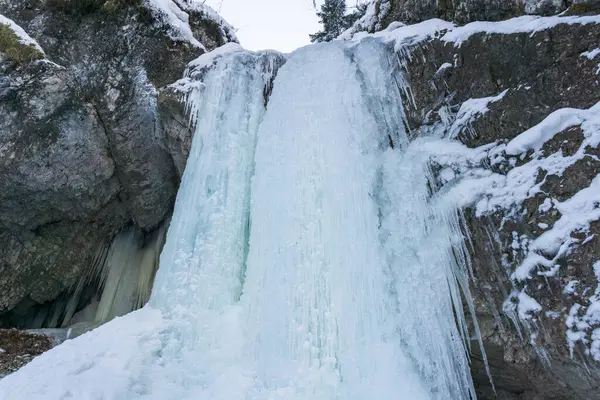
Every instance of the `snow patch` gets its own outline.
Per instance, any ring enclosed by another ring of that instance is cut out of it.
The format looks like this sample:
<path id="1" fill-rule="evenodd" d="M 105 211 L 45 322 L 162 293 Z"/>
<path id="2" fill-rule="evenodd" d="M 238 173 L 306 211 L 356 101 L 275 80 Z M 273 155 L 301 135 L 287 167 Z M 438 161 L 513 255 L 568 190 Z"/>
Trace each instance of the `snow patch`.
<path id="1" fill-rule="evenodd" d="M 546 142 L 553 138 L 556 134 L 565 130 L 570 127 L 579 125 L 588 120 L 596 120 L 596 123 L 600 122 L 598 115 L 600 112 L 600 103 L 598 103 L 591 108 L 587 110 L 568 108 L 560 109 L 550 114 L 541 122 L 535 126 L 524 132 L 507 144 L 505 151 L 509 155 L 516 155 L 524 153 L 530 150 L 540 150 Z"/>
<path id="2" fill-rule="evenodd" d="M 187 42 L 196 47 L 206 51 L 206 47 L 195 38 L 189 23 L 189 16 L 188 12 L 199 12 L 206 18 L 211 20 L 216 23 L 219 28 L 224 39 L 227 40 L 237 41 L 233 28 L 225 21 L 211 8 L 198 0 L 144 0 L 144 5 L 155 14 L 162 23 L 167 27 L 169 35 L 173 40 Z"/>
<path id="3" fill-rule="evenodd" d="M 452 68 L 454 67 L 453 64 L 446 62 L 441 65 L 436 72 L 435 75 L 437 75 L 450 68 Z"/>
<path id="4" fill-rule="evenodd" d="M 145 0 L 145 5 L 158 16 L 159 20 L 168 27 L 168 31 L 172 39 L 176 41 L 184 41 L 189 43 L 196 47 L 206 51 L 206 48 L 194 36 L 189 23 L 189 14 L 182 10 L 174 0 Z"/>
<path id="5" fill-rule="evenodd" d="M 571 352 L 571 357 L 573 357 L 573 349 L 578 342 L 584 345 L 585 352 L 593 357 L 595 361 L 600 361 L 600 261 L 593 263 L 593 268 L 597 281 L 597 287 L 594 293 L 587 301 L 587 305 L 583 305 L 576 303 L 571 307 L 566 323 L 567 327 L 567 339 Z"/>
<path id="6" fill-rule="evenodd" d="M 37 41 L 32 38 L 26 33 L 24 29 L 17 24 L 12 20 L 0 14 L 0 25 L 5 25 L 9 27 L 15 34 L 19 39 L 20 43 L 26 46 L 30 46 L 35 48 L 36 50 L 45 55 L 44 51 Z"/>
<path id="7" fill-rule="evenodd" d="M 350 39 L 355 33 L 362 32 L 373 32 L 382 30 L 384 27 L 380 24 L 390 9 L 391 5 L 389 0 L 381 1 L 380 2 L 372 1 L 368 4 L 365 14 L 359 20 L 354 23 L 354 25 L 342 33 L 339 38 L 342 39 Z M 397 26 L 398 22 L 393 22 L 389 25 Z"/>
<path id="8" fill-rule="evenodd" d="M 596 49 L 589 51 L 588 51 L 581 53 L 581 56 L 585 57 L 590 60 L 593 60 L 596 56 L 600 54 L 600 48 L 596 48 Z"/>
<path id="9" fill-rule="evenodd" d="M 583 56 L 589 59 L 589 60 L 593 60 L 599 53 L 600 55 L 600 48 L 598 48 L 591 51 L 587 51 L 581 54 Z M 596 74 L 600 74 L 600 64 L 598 64 L 598 67 L 596 71 Z"/>
<path id="10" fill-rule="evenodd" d="M 502 100 L 509 90 L 507 89 L 495 96 L 483 98 L 473 98 L 469 99 L 462 104 L 451 127 L 449 129 L 448 137 L 455 138 L 466 128 L 473 134 L 472 129 L 470 126 L 475 119 L 483 115 L 489 111 L 488 105 Z"/>
<path id="11" fill-rule="evenodd" d="M 187 12 L 197 12 L 217 24 L 221 33 L 222 37 L 230 40 L 233 42 L 238 42 L 235 28 L 222 18 L 217 12 L 207 5 L 205 0 L 174 0 L 179 6 L 183 10 Z"/>
<path id="12" fill-rule="evenodd" d="M 209 67 L 214 64 L 215 61 L 224 55 L 239 52 L 245 51 L 243 47 L 239 44 L 234 42 L 230 42 L 211 51 L 203 54 L 188 64 L 187 69 L 196 68 L 205 68 Z"/>
<path id="13" fill-rule="evenodd" d="M 518 314 L 520 319 L 523 320 L 530 319 L 534 313 L 539 313 L 542 309 L 541 305 L 534 299 L 527 294 L 523 290 L 518 293 Z"/>

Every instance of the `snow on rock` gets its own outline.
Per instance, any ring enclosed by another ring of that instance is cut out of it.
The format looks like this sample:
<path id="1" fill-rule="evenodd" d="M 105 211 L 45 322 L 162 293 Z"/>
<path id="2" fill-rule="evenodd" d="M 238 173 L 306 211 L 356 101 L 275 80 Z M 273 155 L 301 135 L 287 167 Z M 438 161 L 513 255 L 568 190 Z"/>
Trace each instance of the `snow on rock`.
<path id="1" fill-rule="evenodd" d="M 0 14 L 0 25 L 6 25 L 16 34 L 19 39 L 21 44 L 33 47 L 41 53 L 45 54 L 42 48 L 37 41 L 32 38 L 17 24 L 12 20 Z"/>
<path id="2" fill-rule="evenodd" d="M 372 34 L 368 34 L 365 32 L 358 32 L 354 34 L 342 34 L 339 39 L 345 40 L 360 41 L 366 37 L 370 36 L 382 39 L 385 43 L 394 43 L 396 52 L 410 47 L 426 40 L 434 38 L 443 32 L 454 28 L 456 24 L 439 19 L 431 19 L 419 23 L 410 25 L 398 24 L 391 24 L 388 29 Z"/>
<path id="3" fill-rule="evenodd" d="M 479 21 L 470 23 L 464 26 L 451 30 L 442 37 L 443 41 L 451 43 L 458 47 L 473 35 L 480 33 L 495 34 L 504 34 L 525 33 L 529 32 L 533 35 L 536 32 L 549 29 L 560 24 L 595 24 L 600 23 L 600 16 L 596 15 L 592 16 L 570 16 L 566 17 L 554 16 L 548 17 L 528 16 L 524 16 L 498 22 L 485 22 Z"/>
<path id="4" fill-rule="evenodd" d="M 479 216 L 492 213 L 499 210 L 514 211 L 525 200 L 540 192 L 545 180 L 537 181 L 541 169 L 551 175 L 561 175 L 568 167 L 587 156 L 584 149 L 588 146 L 597 147 L 600 141 L 600 103 L 587 110 L 571 109 L 563 109 L 551 114 L 539 124 L 521 134 L 507 144 L 487 145 L 474 149 L 451 147 L 456 160 L 464 160 L 459 164 L 463 171 L 463 179 L 449 190 L 462 200 L 462 206 L 476 205 L 476 214 Z M 580 124 L 584 135 L 584 139 L 578 151 L 570 156 L 564 156 L 560 151 L 545 157 L 538 151 L 533 153 L 530 161 L 511 169 L 505 174 L 493 173 L 487 168 L 472 168 L 486 158 L 493 166 L 505 162 L 510 155 L 524 155 L 529 149 L 538 149 L 556 134 L 571 126 Z M 542 212 L 550 209 L 552 205 L 548 200 L 539 208 Z M 438 154 L 436 160 L 448 160 L 448 154 L 444 157 Z M 464 103 L 477 104 L 473 98 Z M 509 212 L 507 216 L 513 216 L 514 212 Z M 468 107 L 470 111 L 477 107 Z M 447 145 L 445 152 L 450 152 Z M 448 130 L 450 136 L 454 131 Z M 457 152 L 461 154 L 459 158 Z"/>
<path id="5" fill-rule="evenodd" d="M 585 57 L 590 60 L 596 59 L 595 58 L 596 56 L 600 54 L 600 48 L 596 48 L 596 49 L 589 51 L 584 52 L 580 55 L 584 57 Z M 598 64 L 598 68 L 597 69 L 596 74 L 600 74 L 600 64 Z"/>
<path id="6" fill-rule="evenodd" d="M 446 62 L 441 65 L 436 72 L 436 76 L 437 75 L 450 68 L 453 68 L 453 64 Z"/>
<path id="7" fill-rule="evenodd" d="M 206 50 L 203 44 L 195 38 L 189 23 L 189 12 L 200 12 L 204 17 L 213 21 L 219 26 L 222 36 L 237 40 L 235 34 L 234 29 L 213 10 L 202 2 L 198 0 L 145 0 L 145 6 L 151 10 L 167 28 L 170 35 L 173 40 L 187 42 L 196 47 Z"/>
<path id="8" fill-rule="evenodd" d="M 161 21 L 168 29 L 170 35 L 173 40 L 189 42 L 196 47 L 206 50 L 204 46 L 194 37 L 189 22 L 189 14 L 182 10 L 177 3 L 171 0 L 146 0 L 147 7 L 157 15 Z"/>
<path id="9" fill-rule="evenodd" d="M 212 51 L 203 54 L 196 59 L 190 62 L 187 67 L 188 70 L 194 68 L 201 68 L 210 67 L 216 60 L 225 55 L 228 54 L 245 51 L 242 46 L 235 42 L 231 42 L 219 47 Z"/>
<path id="10" fill-rule="evenodd" d="M 566 169 L 583 159 L 598 160 L 596 155 L 586 153 L 587 148 L 597 148 L 600 143 L 600 102 L 587 110 L 567 108 L 555 111 L 537 125 L 526 131 L 507 143 L 493 143 L 477 148 L 469 148 L 455 141 L 447 141 L 455 130 L 446 128 L 444 139 L 431 139 L 422 144 L 433 164 L 439 166 L 439 176 L 442 187 L 439 191 L 441 199 L 461 207 L 472 207 L 478 217 L 500 212 L 504 221 L 522 218 L 524 202 L 540 193 L 549 176 L 562 176 Z M 505 301 L 503 310 L 515 324 L 524 326 L 529 331 L 531 344 L 537 339 L 536 316 L 543 310 L 541 304 L 526 292 L 530 281 L 536 275 L 546 278 L 556 276 L 560 268 L 559 261 L 569 254 L 573 249 L 589 240 L 590 223 L 600 219 L 600 174 L 593 179 L 589 185 L 563 201 L 546 198 L 537 211 L 542 214 L 556 212 L 560 217 L 552 224 L 541 223 L 542 232 L 538 237 L 520 236 L 515 232 L 512 246 L 513 258 L 522 260 L 510 275 L 515 285 L 514 291 Z M 567 340 L 571 348 L 578 342 L 584 343 L 589 353 L 600 362 L 600 286 L 590 299 L 588 305 L 574 304 L 566 321 L 568 330 Z M 551 154 L 545 154 L 541 147 L 556 135 L 574 126 L 579 126 L 583 139 L 578 149 L 570 155 L 565 155 L 559 150 Z M 456 120 L 461 120 L 460 115 L 477 114 L 466 110 L 482 110 L 487 103 L 477 99 L 471 99 L 463 104 Z M 564 289 L 563 295 L 570 295 L 577 292 L 577 282 L 572 281 Z M 600 261 L 593 266 L 600 282 Z M 583 240 L 575 237 L 574 233 L 583 233 L 587 239 Z M 543 349 L 536 348 L 540 355 L 544 358 Z M 517 166 L 516 157 L 522 162 Z"/>
<path id="11" fill-rule="evenodd" d="M 227 37 L 236 43 L 238 40 L 235 32 L 235 28 L 226 21 L 215 11 L 201 0 L 174 0 L 182 10 L 189 12 L 197 12 L 203 15 L 204 17 L 209 19 L 217 24 L 223 37 Z"/>
<path id="12" fill-rule="evenodd" d="M 567 339 L 572 355 L 575 345 L 580 341 L 584 346 L 586 353 L 592 356 L 596 361 L 600 361 L 600 260 L 593 265 L 595 275 L 598 281 L 598 285 L 594 293 L 588 300 L 588 305 L 583 305 L 576 303 L 571 307 L 566 323 L 567 327 Z"/>
<path id="13" fill-rule="evenodd" d="M 584 52 L 580 55 L 590 59 L 588 60 L 593 60 L 596 56 L 600 54 L 600 48 L 596 48 L 596 49 L 589 51 Z"/>
<path id="14" fill-rule="evenodd" d="M 506 154 L 511 155 L 516 155 L 524 153 L 530 150 L 540 150 L 547 141 L 553 138 L 555 134 L 573 126 L 579 125 L 588 120 L 598 119 L 598 114 L 600 111 L 600 103 L 587 110 L 583 110 L 568 108 L 559 109 L 547 116 L 542 122 L 519 135 L 506 145 Z"/>
<path id="15" fill-rule="evenodd" d="M 469 99 L 462 104 L 457 114 L 454 122 L 450 128 L 448 134 L 450 138 L 455 138 L 465 129 L 472 133 L 471 123 L 477 118 L 483 115 L 489 111 L 488 105 L 502 100 L 508 91 L 508 88 L 498 95 L 484 98 Z M 451 66 L 451 64 L 447 63 L 446 64 Z"/>
<path id="16" fill-rule="evenodd" d="M 437 33 L 444 32 L 441 40 L 448 43 L 452 43 L 458 47 L 472 36 L 479 33 L 494 34 L 535 33 L 544 30 L 550 29 L 560 24 L 595 24 L 600 23 L 600 15 L 586 16 L 556 16 L 544 17 L 527 15 L 497 22 L 476 21 L 463 26 L 457 26 L 453 23 L 437 19 L 432 19 L 411 25 L 395 22 L 391 23 L 387 28 L 381 26 L 381 21 L 389 9 L 389 1 L 379 3 L 371 2 L 368 6 L 366 14 L 351 27 L 341 34 L 337 39 L 346 40 L 359 40 L 375 31 L 374 36 L 386 38 L 398 42 L 400 47 L 404 44 L 414 44 L 435 37 Z M 600 49 L 583 54 L 591 59 L 597 55 Z"/>
<path id="17" fill-rule="evenodd" d="M 539 313 L 542 309 L 541 305 L 524 291 L 520 291 L 518 295 L 519 302 L 518 305 L 518 313 L 521 320 L 529 319 L 533 313 Z"/>
<path id="18" fill-rule="evenodd" d="M 371 32 L 378 31 L 384 28 L 381 24 L 381 22 L 391 7 L 390 1 L 386 0 L 379 3 L 372 1 L 368 4 L 366 12 L 359 20 L 355 22 L 353 26 L 348 29 L 340 35 L 340 39 L 348 39 L 358 32 Z M 393 25 L 398 23 L 392 23 Z"/>

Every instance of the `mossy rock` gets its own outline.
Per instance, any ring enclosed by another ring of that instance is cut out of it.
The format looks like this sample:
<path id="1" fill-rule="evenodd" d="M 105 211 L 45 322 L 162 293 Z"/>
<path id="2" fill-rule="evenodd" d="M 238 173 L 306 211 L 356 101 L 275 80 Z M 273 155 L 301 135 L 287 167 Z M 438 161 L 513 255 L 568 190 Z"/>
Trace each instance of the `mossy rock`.
<path id="1" fill-rule="evenodd" d="M 593 7 L 586 3 L 575 3 L 577 4 L 573 4 L 565 11 L 564 16 L 575 15 L 584 15 L 599 14 L 600 10 L 598 7 Z"/>
<path id="2" fill-rule="evenodd" d="M 9 59 L 18 64 L 24 63 L 43 58 L 43 54 L 38 49 L 33 46 L 22 43 L 19 37 L 8 25 L 0 24 L 0 52 L 4 53 Z"/>

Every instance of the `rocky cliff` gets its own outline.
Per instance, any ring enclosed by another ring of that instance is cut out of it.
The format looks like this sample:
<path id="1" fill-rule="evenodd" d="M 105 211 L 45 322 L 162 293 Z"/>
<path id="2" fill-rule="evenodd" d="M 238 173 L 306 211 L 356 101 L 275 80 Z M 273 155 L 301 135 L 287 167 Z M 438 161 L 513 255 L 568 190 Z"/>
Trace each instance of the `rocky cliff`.
<path id="1" fill-rule="evenodd" d="M 600 202 L 598 144 L 600 134 L 597 116 L 600 97 L 599 59 L 600 27 L 597 23 L 569 23 L 575 20 L 553 20 L 550 27 L 539 29 L 526 25 L 537 20 L 526 18 L 488 25 L 467 25 L 462 32 L 470 32 L 461 38 L 457 30 L 413 48 L 406 74 L 412 90 L 405 103 L 409 128 L 414 136 L 437 129 L 446 129 L 446 135 L 460 139 L 468 148 L 485 154 L 466 167 L 459 157 L 438 163 L 442 183 L 472 174 L 476 175 L 465 188 L 469 197 L 475 192 L 481 193 L 465 204 L 465 232 L 468 237 L 473 269 L 472 290 L 479 322 L 496 390 L 500 398 L 539 399 L 597 399 L 600 358 L 598 336 L 600 322 L 596 313 L 599 289 L 599 206 Z M 480 353 L 474 340 L 473 369 L 481 398 L 494 398 Z"/>
<path id="2" fill-rule="evenodd" d="M 171 212 L 181 173 L 181 151 L 170 146 L 170 137 L 188 129 L 187 121 L 180 104 L 162 104 L 161 89 L 180 78 L 189 62 L 205 52 L 236 39 L 233 30 L 211 10 L 200 2 L 129 0 L 0 0 L 0 114 L 0 326 L 43 327 L 61 325 L 67 301 L 77 286 L 84 281 L 97 286 L 93 279 L 85 279 L 104 255 L 113 237 L 126 225 L 133 225 L 142 232 L 141 247 L 153 235 L 153 231 Z M 88 296 L 73 306 L 78 310 L 90 300 Z"/>

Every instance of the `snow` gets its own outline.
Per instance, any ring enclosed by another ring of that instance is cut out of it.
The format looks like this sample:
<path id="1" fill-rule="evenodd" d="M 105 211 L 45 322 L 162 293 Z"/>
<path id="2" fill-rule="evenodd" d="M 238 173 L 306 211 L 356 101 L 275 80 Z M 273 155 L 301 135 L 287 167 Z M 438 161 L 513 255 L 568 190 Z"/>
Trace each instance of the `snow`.
<path id="1" fill-rule="evenodd" d="M 531 315 L 535 313 L 539 313 L 542 309 L 541 305 L 534 299 L 525 293 L 525 291 L 520 291 L 518 295 L 518 301 L 519 299 L 518 308 L 518 312 L 520 320 L 525 320 L 531 318 Z"/>
<path id="2" fill-rule="evenodd" d="M 489 111 L 488 107 L 490 103 L 494 103 L 502 100 L 508 91 L 507 89 L 497 95 L 484 98 L 472 98 L 463 102 L 458 112 L 452 125 L 449 129 L 448 137 L 455 138 L 464 130 L 472 131 L 471 124 L 475 119 L 483 115 Z"/>
<path id="3" fill-rule="evenodd" d="M 148 8 L 155 13 L 168 28 L 172 39 L 178 41 L 185 41 L 203 50 L 207 50 L 194 36 L 189 23 L 189 15 L 179 7 L 175 1 L 171 0 L 144 0 Z"/>
<path id="4" fill-rule="evenodd" d="M 600 48 L 597 48 L 591 51 L 587 51 L 582 53 L 581 56 L 583 56 L 589 59 L 589 60 L 593 60 L 599 53 L 600 55 Z M 596 74 L 600 74 L 600 64 L 598 64 L 596 72 Z"/>
<path id="5" fill-rule="evenodd" d="M 452 68 L 453 68 L 453 65 L 450 63 L 446 62 L 441 65 L 436 72 L 436 76 L 437 75 L 441 73 L 447 69 Z"/>
<path id="6" fill-rule="evenodd" d="M 521 218 L 523 202 L 539 193 L 547 178 L 538 179 L 543 170 L 549 175 L 561 176 L 565 170 L 580 160 L 598 158 L 585 152 L 587 147 L 596 148 L 600 143 L 600 103 L 586 110 L 564 109 L 555 111 L 537 125 L 519 135 L 508 143 L 492 143 L 472 150 L 458 143 L 446 140 L 455 130 L 447 127 L 437 131 L 445 134 L 446 138 L 431 138 L 421 145 L 432 162 L 441 168 L 439 196 L 441 201 L 454 203 L 462 207 L 474 207 L 478 216 L 488 215 L 501 210 L 505 219 Z M 519 237 L 515 232 L 512 246 L 515 258 L 524 255 L 523 261 L 512 271 L 511 278 L 517 286 L 525 289 L 514 290 L 504 303 L 503 310 L 513 321 L 519 330 L 520 323 L 529 331 L 531 344 L 537 341 L 536 317 L 542 310 L 541 304 L 527 293 L 527 283 L 536 274 L 545 277 L 557 276 L 560 268 L 559 260 L 565 257 L 575 247 L 590 240 L 588 234 L 584 241 L 576 239 L 573 234 L 577 232 L 587 234 L 591 222 L 600 219 L 600 176 L 595 176 L 588 188 L 582 189 L 564 201 L 546 198 L 537 211 L 542 214 L 555 210 L 560 217 L 552 226 L 545 223 L 538 224 L 545 231 L 536 238 L 530 238 L 526 235 Z M 570 311 L 567 321 L 567 341 L 571 349 L 580 341 L 595 359 L 600 360 L 600 284 L 586 305 L 575 304 Z M 552 154 L 543 154 L 541 148 L 557 134 L 572 126 L 580 126 L 584 140 L 574 154 L 566 157 L 560 150 Z M 565 288 L 565 296 L 576 293 L 577 282 L 570 282 Z M 491 172 L 490 165 L 505 172 L 501 173 Z M 478 99 L 472 99 L 465 104 L 477 104 Z M 518 167 L 514 161 L 519 156 L 522 162 Z M 472 110 L 478 107 L 467 107 L 463 105 L 461 109 Z M 600 274 L 600 262 L 594 266 Z M 536 348 L 542 357 L 544 349 Z"/>
<path id="7" fill-rule="evenodd" d="M 412 25 L 396 25 L 392 26 L 388 29 L 371 34 L 364 32 L 358 32 L 351 35 L 347 34 L 343 34 L 337 39 L 359 42 L 367 37 L 373 37 L 378 38 L 386 43 L 394 43 L 396 51 L 400 52 L 426 40 L 436 37 L 442 32 L 454 28 L 455 24 L 439 19 L 431 19 Z"/>
<path id="8" fill-rule="evenodd" d="M 593 16 L 552 16 L 548 17 L 530 16 L 523 16 L 499 22 L 487 22 L 479 21 L 470 23 L 452 30 L 445 34 L 440 40 L 451 43 L 458 47 L 472 36 L 479 33 L 492 34 L 501 34 L 530 33 L 532 35 L 540 31 L 550 29 L 560 24 L 567 24 L 571 25 L 578 24 L 582 25 L 600 23 L 600 16 L 595 15 Z"/>
<path id="9" fill-rule="evenodd" d="M 41 53 L 45 54 L 41 46 L 32 38 L 17 24 L 12 20 L 0 14 L 0 25 L 5 25 L 9 27 L 16 35 L 19 39 L 22 44 L 24 45 L 33 47 Z"/>
<path id="10" fill-rule="evenodd" d="M 432 130 L 434 136 L 415 140 L 409 145 L 420 147 L 423 159 L 427 159 L 439 169 L 437 196 L 438 205 L 454 205 L 459 208 L 473 207 L 477 216 L 485 216 L 501 211 L 505 220 L 522 217 L 524 201 L 540 193 L 546 179 L 539 179 L 540 173 L 547 172 L 547 176 L 561 176 L 565 170 L 580 160 L 597 158 L 585 152 L 587 147 L 596 148 L 600 143 L 600 103 L 586 110 L 572 109 L 557 110 L 537 125 L 519 135 L 508 143 L 492 143 L 476 148 L 470 148 L 450 139 L 457 134 L 457 126 L 468 126 L 468 121 L 486 111 L 491 100 L 500 99 L 505 93 L 485 99 L 471 99 L 463 103 L 456 116 L 450 114 L 441 122 L 442 128 Z M 530 334 L 530 342 L 535 343 L 537 339 L 537 316 L 542 310 L 541 304 L 527 293 L 527 282 L 536 274 L 545 277 L 556 276 L 560 268 L 559 260 L 569 253 L 574 247 L 589 240 L 581 241 L 572 237 L 575 232 L 588 233 L 590 222 L 600 219 L 600 176 L 596 176 L 588 187 L 583 189 L 564 201 L 546 198 L 537 211 L 542 214 L 555 210 L 559 218 L 553 225 L 540 222 L 539 227 L 545 230 L 536 239 L 525 235 L 519 236 L 515 231 L 512 246 L 513 258 L 524 257 L 510 275 L 516 286 L 524 289 L 514 290 L 504 303 L 503 310 L 512 319 L 519 331 L 521 323 Z M 590 305 L 573 309 L 568 324 L 568 340 L 571 346 L 582 340 L 590 351 L 600 358 L 600 295 L 590 299 Z M 559 150 L 552 154 L 543 154 L 542 147 L 557 134 L 572 126 L 580 126 L 583 139 L 579 149 L 567 157 Z M 574 288 L 575 282 L 566 288 L 566 293 L 570 293 Z M 544 357 L 543 348 L 535 348 Z M 517 166 L 516 157 L 522 160 Z"/>
<path id="11" fill-rule="evenodd" d="M 224 19 L 203 0 L 172 0 L 183 10 L 189 12 L 196 12 L 201 14 L 205 17 L 216 23 L 220 30 L 223 37 L 228 38 L 233 42 L 238 42 L 234 27 L 232 26 Z"/>
<path id="12" fill-rule="evenodd" d="M 225 55 L 233 53 L 245 51 L 242 46 L 234 42 L 230 42 L 223 45 L 210 52 L 203 54 L 188 64 L 188 69 L 195 68 L 204 68 L 212 66 L 214 62 Z"/>
<path id="13" fill-rule="evenodd" d="M 587 301 L 587 305 L 583 305 L 576 303 L 571 307 L 566 323 L 567 327 L 567 341 L 571 350 L 571 357 L 573 357 L 573 350 L 576 344 L 580 342 L 584 345 L 586 353 L 592 356 L 594 360 L 600 361 L 600 261 L 593 263 L 593 269 L 597 282 L 597 287 L 594 293 Z"/>
<path id="14" fill-rule="evenodd" d="M 540 123 L 524 132 L 507 144 L 505 152 L 509 155 L 518 155 L 526 152 L 529 150 L 540 150 L 546 142 L 554 137 L 556 133 L 561 132 L 570 127 L 579 125 L 588 120 L 598 119 L 597 116 L 600 111 L 600 103 L 587 110 L 582 110 L 570 108 L 565 108 L 557 110 L 550 114 Z"/>
<path id="15" fill-rule="evenodd" d="M 473 35 L 482 33 L 489 34 L 504 34 L 527 33 L 533 35 L 537 32 L 550 29 L 560 24 L 578 25 L 595 24 L 600 23 L 600 16 L 596 15 L 590 16 L 554 16 L 544 17 L 527 15 L 497 22 L 476 21 L 462 26 L 457 26 L 453 23 L 437 19 L 433 19 L 410 25 L 392 23 L 385 29 L 380 23 L 390 7 L 388 0 L 380 3 L 378 8 L 376 2 L 371 2 L 368 6 L 366 14 L 351 27 L 339 36 L 338 40 L 360 40 L 368 36 L 382 37 L 387 41 L 393 41 L 397 43 L 396 49 L 417 44 L 417 43 L 437 37 L 441 34 L 441 40 L 448 43 L 453 43 L 456 47 L 460 46 Z M 596 50 L 581 54 L 591 59 L 597 55 Z M 371 34 L 366 32 L 376 32 Z"/>
<path id="16" fill-rule="evenodd" d="M 384 31 L 380 33 L 375 33 L 374 37 L 383 37 L 387 41 L 396 43 L 395 48 L 397 51 L 403 48 L 413 46 L 419 43 L 437 36 L 438 32 L 454 28 L 454 24 L 449 22 L 438 19 L 431 19 L 417 24 L 409 25 L 398 28 L 391 31 Z"/>
<path id="17" fill-rule="evenodd" d="M 355 22 L 355 24 L 340 35 L 340 39 L 349 39 L 356 33 L 365 31 L 372 32 L 379 31 L 384 28 L 380 23 L 390 9 L 391 5 L 389 0 L 386 0 L 377 2 L 375 1 L 370 1 L 367 7 L 366 13 L 359 20 Z M 393 24 L 395 28 L 398 23 L 391 23 Z"/>
<path id="18" fill-rule="evenodd" d="M 596 56 L 600 54 L 600 48 L 596 48 L 596 49 L 589 51 L 584 52 L 580 55 L 587 58 L 590 60 L 593 60 Z"/>
<path id="19" fill-rule="evenodd" d="M 187 42 L 200 49 L 206 50 L 205 46 L 196 39 L 189 24 L 189 12 L 193 11 L 202 13 L 204 17 L 209 19 L 216 23 L 220 30 L 223 37 L 228 38 L 233 41 L 237 41 L 233 28 L 219 16 L 216 12 L 199 0 L 144 0 L 144 5 L 156 15 L 159 19 L 168 29 L 170 35 L 173 40 Z"/>
<path id="20" fill-rule="evenodd" d="M 560 249 L 566 241 L 577 240 L 575 239 L 568 239 L 572 232 L 586 231 L 589 227 L 589 223 L 594 221 L 600 218 L 600 209 L 598 205 L 600 202 L 600 176 L 596 176 L 589 187 L 581 190 L 564 202 L 556 202 L 556 208 L 561 214 L 561 218 L 556 222 L 550 231 L 544 233 L 534 241 L 534 249 L 550 253 L 558 253 Z"/>
<path id="21" fill-rule="evenodd" d="M 160 369 L 160 359 L 154 356 L 162 348 L 166 325 L 159 311 L 146 308 L 130 314 L 123 318 L 116 318 L 111 322 L 74 340 L 67 341 L 50 351 L 39 356 L 26 366 L 25 375 L 21 371 L 3 378 L 0 382 L 0 398 L 7 399 L 47 400 L 68 398 L 83 399 L 99 398 L 104 399 L 121 399 L 130 398 L 133 391 L 138 396 L 143 394 L 144 383 L 130 379 L 149 367 Z M 132 393 L 127 389 L 133 384 Z"/>
<path id="22" fill-rule="evenodd" d="M 563 294 L 571 295 L 575 293 L 576 293 L 577 286 L 579 283 L 579 281 L 577 280 L 572 280 L 568 282 L 568 283 L 563 289 Z"/>
<path id="23" fill-rule="evenodd" d="M 551 114 L 539 124 L 521 134 L 507 144 L 489 144 L 476 149 L 469 149 L 459 144 L 437 144 L 442 150 L 432 150 L 436 155 L 436 159 L 442 166 L 453 162 L 456 168 L 462 170 L 463 179 L 450 189 L 461 202 L 462 207 L 476 204 L 476 215 L 481 216 L 499 210 L 513 211 L 513 213 L 524 200 L 540 192 L 545 180 L 537 181 L 540 170 L 547 171 L 548 175 L 561 175 L 569 166 L 586 157 L 585 148 L 589 146 L 596 147 L 600 142 L 600 114 L 596 111 L 600 108 L 598 104 L 587 110 L 571 109 L 561 109 Z M 567 128 L 581 123 L 584 139 L 579 149 L 572 156 L 563 156 L 561 151 L 545 156 L 536 151 L 528 162 L 511 169 L 505 174 L 493 173 L 481 164 L 485 159 L 493 165 L 506 161 L 507 156 L 522 155 L 529 150 L 537 150 L 556 134 Z M 548 212 L 553 206 L 552 201 L 547 198 L 540 208 L 539 212 Z M 446 134 L 452 136 L 456 129 L 447 129 Z M 463 109 L 470 110 L 482 110 L 475 106 Z M 476 99 L 474 104 L 482 104 Z"/>
<path id="24" fill-rule="evenodd" d="M 553 208 L 554 208 L 553 202 L 551 198 L 546 198 L 543 203 L 539 206 L 538 211 L 540 214 L 545 213 L 549 211 Z"/>

